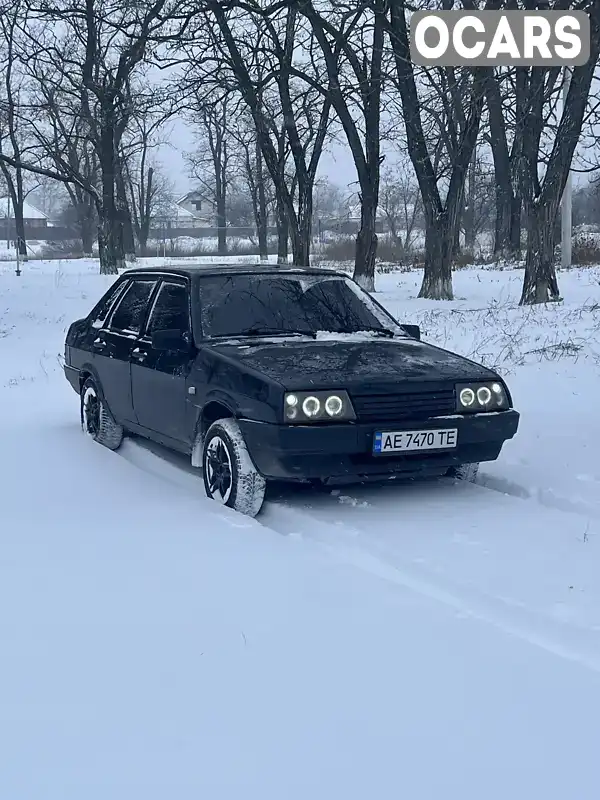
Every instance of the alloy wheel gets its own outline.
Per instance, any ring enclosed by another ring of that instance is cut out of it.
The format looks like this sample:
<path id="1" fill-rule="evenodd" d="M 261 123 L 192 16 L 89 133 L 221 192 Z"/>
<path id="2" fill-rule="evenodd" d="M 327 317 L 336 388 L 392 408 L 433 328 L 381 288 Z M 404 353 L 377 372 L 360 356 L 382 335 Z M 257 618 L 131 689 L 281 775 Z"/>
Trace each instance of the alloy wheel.
<path id="1" fill-rule="evenodd" d="M 208 490 L 211 497 L 221 503 L 226 504 L 230 498 L 233 486 L 233 482 L 231 458 L 229 452 L 226 442 L 219 436 L 214 436 L 209 443 L 207 447 L 204 467 L 206 471 Z"/>
<path id="2" fill-rule="evenodd" d="M 95 390 L 89 386 L 84 395 L 83 402 L 83 425 L 85 433 L 94 439 L 98 435 L 100 427 L 100 402 Z"/>

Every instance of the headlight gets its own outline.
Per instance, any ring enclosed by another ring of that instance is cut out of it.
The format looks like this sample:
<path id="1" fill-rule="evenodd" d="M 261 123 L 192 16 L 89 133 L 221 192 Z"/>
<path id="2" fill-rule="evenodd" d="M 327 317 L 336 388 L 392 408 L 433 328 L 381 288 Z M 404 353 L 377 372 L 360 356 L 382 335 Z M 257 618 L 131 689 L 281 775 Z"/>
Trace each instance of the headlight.
<path id="1" fill-rule="evenodd" d="M 321 403 L 318 398 L 313 396 L 309 396 L 303 401 L 302 406 L 302 410 L 305 416 L 311 418 L 318 416 L 321 409 Z"/>
<path id="2" fill-rule="evenodd" d="M 507 392 L 505 388 L 500 382 L 494 381 L 495 382 L 477 383 L 466 385 L 457 385 L 457 410 L 460 412 L 480 412 L 504 410 L 509 409 L 509 402 Z"/>
<path id="3" fill-rule="evenodd" d="M 329 416 L 334 417 L 339 416 L 343 411 L 344 406 L 343 401 L 339 396 L 335 395 L 330 395 L 327 399 L 325 403 L 325 408 L 326 412 Z"/>
<path id="4" fill-rule="evenodd" d="M 475 392 L 471 388 L 467 387 L 462 389 L 459 396 L 461 404 L 465 407 L 469 407 L 472 406 L 476 399 Z"/>
<path id="5" fill-rule="evenodd" d="M 346 391 L 314 392 L 290 392 L 285 394 L 284 401 L 284 418 L 286 422 L 297 423 L 356 420 L 356 416 L 349 396 Z"/>

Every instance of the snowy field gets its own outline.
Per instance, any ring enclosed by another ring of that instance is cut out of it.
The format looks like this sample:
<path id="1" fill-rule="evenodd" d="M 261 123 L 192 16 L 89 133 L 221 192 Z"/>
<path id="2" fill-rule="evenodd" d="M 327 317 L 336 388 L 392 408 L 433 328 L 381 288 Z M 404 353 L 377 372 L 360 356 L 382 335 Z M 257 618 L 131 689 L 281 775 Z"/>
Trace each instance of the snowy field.
<path id="1" fill-rule="evenodd" d="M 241 800 L 359 800 L 391 797 L 412 800 L 594 800 L 598 795 L 597 747 L 600 733 L 600 422 L 600 268 L 574 270 L 558 276 L 564 303 L 520 310 L 521 271 L 461 270 L 455 274 L 455 302 L 416 301 L 421 276 L 415 272 L 380 275 L 376 295 L 401 321 L 421 324 L 424 338 L 495 366 L 506 376 L 522 418 L 520 431 L 496 463 L 482 466 L 480 485 L 456 484 L 450 480 L 319 493 L 277 488 L 255 521 L 209 503 L 194 469 L 158 448 L 130 440 L 115 454 L 84 438 L 78 425 L 78 399 L 62 375 L 64 334 L 71 321 L 86 314 L 113 279 L 98 275 L 96 261 L 28 262 L 20 279 L 8 263 L 0 265 L 0 543 L 0 797 L 9 800 Z"/>

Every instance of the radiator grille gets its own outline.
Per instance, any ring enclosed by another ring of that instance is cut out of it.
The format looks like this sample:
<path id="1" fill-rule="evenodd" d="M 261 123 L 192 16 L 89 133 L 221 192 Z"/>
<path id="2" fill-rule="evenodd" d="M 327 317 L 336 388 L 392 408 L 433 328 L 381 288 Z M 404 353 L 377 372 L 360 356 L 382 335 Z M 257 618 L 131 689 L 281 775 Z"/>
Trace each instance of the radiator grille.
<path id="1" fill-rule="evenodd" d="M 359 422 L 369 422 L 407 420 L 424 420 L 432 417 L 456 413 L 455 393 L 453 388 L 431 392 L 391 394 L 353 395 L 352 401 Z"/>

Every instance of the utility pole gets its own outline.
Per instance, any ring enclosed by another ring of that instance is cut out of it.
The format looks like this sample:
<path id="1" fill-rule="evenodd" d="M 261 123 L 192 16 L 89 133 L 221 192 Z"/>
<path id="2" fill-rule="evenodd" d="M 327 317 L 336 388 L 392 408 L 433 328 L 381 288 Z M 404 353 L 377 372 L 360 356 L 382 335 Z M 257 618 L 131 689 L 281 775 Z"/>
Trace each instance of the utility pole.
<path id="1" fill-rule="evenodd" d="M 572 174 L 570 169 L 562 197 L 561 208 L 561 266 L 564 268 L 570 268 L 572 264 Z M 571 79 L 571 68 L 565 66 L 563 76 L 563 114 L 566 107 L 567 97 Z"/>

